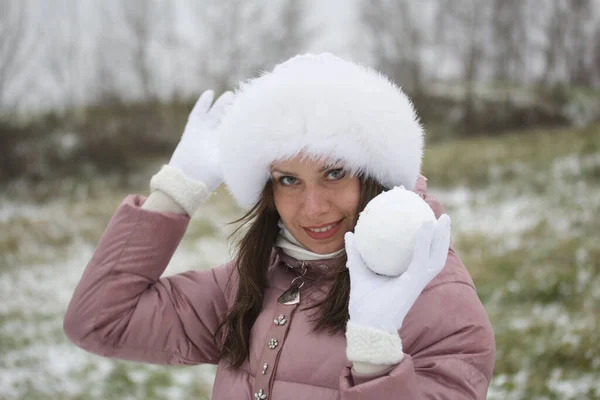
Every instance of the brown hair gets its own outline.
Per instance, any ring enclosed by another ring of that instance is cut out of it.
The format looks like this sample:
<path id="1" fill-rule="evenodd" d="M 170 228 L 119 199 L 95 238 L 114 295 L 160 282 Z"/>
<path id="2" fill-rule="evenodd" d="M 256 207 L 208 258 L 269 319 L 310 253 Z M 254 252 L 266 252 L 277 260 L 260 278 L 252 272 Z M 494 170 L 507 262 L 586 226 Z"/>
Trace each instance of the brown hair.
<path id="1" fill-rule="evenodd" d="M 249 345 L 250 331 L 261 310 L 267 278 L 267 268 L 270 264 L 272 253 L 278 233 L 278 222 L 280 218 L 274 203 L 272 180 L 269 180 L 265 185 L 260 199 L 257 204 L 239 219 L 231 223 L 243 223 L 232 235 L 240 234 L 242 228 L 247 228 L 236 245 L 237 264 L 236 264 L 239 280 L 235 302 L 224 320 L 219 326 L 214 336 L 215 342 L 220 348 L 220 358 L 228 361 L 230 367 L 239 367 L 249 355 Z M 324 300 L 307 309 L 318 309 L 313 319 L 315 332 L 325 332 L 332 334 L 344 331 L 348 317 L 348 304 L 350 288 L 350 281 L 347 269 L 343 264 L 335 276 L 332 288 Z M 361 188 L 358 212 L 362 211 L 370 200 L 386 189 L 374 179 L 369 177 L 359 177 Z"/>

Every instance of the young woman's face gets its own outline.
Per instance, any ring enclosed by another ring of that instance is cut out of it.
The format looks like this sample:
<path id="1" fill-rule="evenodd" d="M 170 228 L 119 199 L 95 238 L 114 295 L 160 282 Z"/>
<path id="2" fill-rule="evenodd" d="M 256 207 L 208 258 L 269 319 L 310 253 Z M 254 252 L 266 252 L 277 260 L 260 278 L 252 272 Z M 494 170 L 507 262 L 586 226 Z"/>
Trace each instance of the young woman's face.
<path id="1" fill-rule="evenodd" d="M 344 248 L 344 234 L 354 228 L 357 218 L 360 195 L 360 184 L 358 176 L 353 176 L 343 168 L 343 164 L 330 164 L 306 160 L 300 155 L 295 158 L 273 163 L 271 167 L 271 172 L 275 205 L 284 225 L 299 242 L 312 252 L 320 254 L 332 253 Z"/>

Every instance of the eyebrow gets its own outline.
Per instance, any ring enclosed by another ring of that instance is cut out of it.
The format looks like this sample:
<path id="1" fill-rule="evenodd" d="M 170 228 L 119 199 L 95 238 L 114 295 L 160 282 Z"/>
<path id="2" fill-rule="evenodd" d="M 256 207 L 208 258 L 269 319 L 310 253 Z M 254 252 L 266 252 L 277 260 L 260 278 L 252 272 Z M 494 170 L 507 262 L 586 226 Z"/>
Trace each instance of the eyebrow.
<path id="1" fill-rule="evenodd" d="M 324 172 L 328 170 L 333 169 L 345 168 L 342 162 L 343 161 L 339 159 L 332 162 L 328 163 L 319 170 L 319 172 Z"/>
<path id="2" fill-rule="evenodd" d="M 281 174 L 284 175 L 294 175 L 296 174 L 287 171 L 283 171 L 278 169 L 272 169 L 271 172 L 272 173 L 276 172 Z"/>
<path id="3" fill-rule="evenodd" d="M 319 171 L 321 173 L 325 172 L 331 169 L 335 166 L 335 163 L 331 163 L 333 164 L 328 164 L 321 168 Z"/>
<path id="4" fill-rule="evenodd" d="M 330 163 L 326 165 L 319 169 L 319 172 L 322 173 L 327 171 L 331 169 L 335 169 L 333 168 L 340 163 Z M 277 169 L 273 169 L 272 168 L 271 173 L 275 173 L 276 172 L 285 175 L 295 176 L 296 174 L 293 173 L 288 171 L 285 171 Z M 340 168 L 344 168 L 342 167 L 337 167 Z"/>

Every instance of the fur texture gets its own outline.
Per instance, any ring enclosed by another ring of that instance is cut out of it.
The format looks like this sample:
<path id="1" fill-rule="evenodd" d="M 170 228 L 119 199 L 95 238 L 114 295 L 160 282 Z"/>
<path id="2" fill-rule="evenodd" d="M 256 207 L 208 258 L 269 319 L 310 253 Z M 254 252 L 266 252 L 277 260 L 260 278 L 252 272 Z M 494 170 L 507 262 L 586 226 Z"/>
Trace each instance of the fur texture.
<path id="1" fill-rule="evenodd" d="M 311 158 L 343 161 L 352 172 L 371 175 L 387 187 L 402 185 L 412 190 L 420 174 L 424 134 L 409 98 L 390 80 L 372 69 L 343 60 L 330 54 L 308 54 L 295 57 L 279 65 L 271 72 L 242 84 L 236 94 L 234 102 L 228 109 L 218 129 L 220 158 L 223 162 L 223 179 L 241 207 L 248 208 L 255 204 L 270 174 L 271 163 L 293 157 L 301 152 Z"/>
<path id="2" fill-rule="evenodd" d="M 187 178 L 176 168 L 165 164 L 158 173 L 151 178 L 150 187 L 152 191 L 159 190 L 171 197 L 189 216 L 193 216 L 198 207 L 209 197 L 209 191 L 205 184 L 199 181 L 195 181 Z"/>
<path id="3" fill-rule="evenodd" d="M 350 320 L 347 324 L 346 334 L 347 344 L 347 357 L 349 361 L 367 363 L 379 365 L 391 365 L 399 363 L 404 357 L 401 338 L 397 333 L 391 333 L 382 331 L 372 328 L 355 324 Z"/>

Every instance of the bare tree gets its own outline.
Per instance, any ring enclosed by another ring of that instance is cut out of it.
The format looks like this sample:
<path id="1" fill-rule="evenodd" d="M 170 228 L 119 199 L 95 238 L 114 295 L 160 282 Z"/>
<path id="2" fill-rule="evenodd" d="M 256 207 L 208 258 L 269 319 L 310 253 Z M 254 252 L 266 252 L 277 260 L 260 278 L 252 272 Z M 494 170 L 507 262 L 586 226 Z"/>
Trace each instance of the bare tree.
<path id="1" fill-rule="evenodd" d="M 0 1 L 0 109 L 8 106 L 7 103 L 7 93 L 18 76 L 22 74 L 29 59 L 34 49 L 34 44 L 30 32 L 26 12 L 28 5 L 28 1 Z"/>
<path id="2" fill-rule="evenodd" d="M 304 10 L 305 5 L 303 0 L 296 1 L 282 2 L 272 17 L 271 28 L 265 31 L 263 38 L 266 41 L 262 47 L 268 51 L 267 56 L 266 65 L 271 65 L 282 61 L 297 53 L 301 52 L 308 41 L 315 32 L 306 27 L 305 23 Z"/>
<path id="3" fill-rule="evenodd" d="M 588 86 L 592 86 L 594 77 L 593 64 L 594 41 L 593 40 L 595 20 L 594 11 L 592 0 L 568 1 L 567 7 L 569 15 L 567 52 L 568 56 L 567 60 L 568 80 L 571 85 Z"/>
<path id="4" fill-rule="evenodd" d="M 126 49 L 123 49 L 123 41 L 121 32 L 111 28 L 118 26 L 119 20 L 118 16 L 113 13 L 114 7 L 108 2 L 96 5 L 101 27 L 103 28 L 96 39 L 95 44 L 95 88 L 94 86 L 95 101 L 99 103 L 119 103 L 123 101 L 125 97 L 119 81 L 119 76 L 127 72 L 128 66 L 126 61 L 127 53 Z"/>
<path id="5" fill-rule="evenodd" d="M 223 0 L 218 3 L 208 2 L 204 3 L 194 2 L 195 12 L 198 29 L 198 46 L 193 50 L 203 55 L 200 61 L 200 72 L 216 90 L 224 90 L 231 87 L 240 80 L 255 75 L 258 70 L 269 68 L 274 64 L 302 50 L 309 36 L 304 27 L 303 2 L 299 1 L 279 2 L 274 3 L 255 0 Z"/>
<path id="6" fill-rule="evenodd" d="M 488 30 L 489 16 L 486 14 L 487 10 L 488 2 L 477 0 L 454 0 L 447 3 L 446 13 L 449 20 L 449 25 L 455 27 L 448 32 L 450 47 L 455 50 L 458 56 L 462 59 L 463 79 L 471 86 L 479 80 L 486 60 L 486 47 L 489 41 Z"/>
<path id="7" fill-rule="evenodd" d="M 594 34 L 593 41 L 593 52 L 592 69 L 595 71 L 594 84 L 595 87 L 600 87 L 600 22 L 596 27 Z"/>
<path id="8" fill-rule="evenodd" d="M 596 12 L 598 7 L 593 0 L 549 0 L 549 11 L 545 26 L 545 43 L 542 54 L 544 65 L 543 72 L 540 78 L 541 83 L 546 86 L 551 86 L 555 84 L 590 86 L 594 83 L 595 76 L 594 55 L 595 37 L 597 33 L 599 24 Z"/>
<path id="9" fill-rule="evenodd" d="M 564 62 L 566 55 L 566 49 L 567 45 L 566 40 L 569 21 L 569 15 L 566 2 L 562 0 L 550 0 L 550 10 L 545 32 L 546 44 L 543 55 L 544 63 L 544 71 L 541 80 L 542 84 L 547 85 L 552 85 L 560 80 L 565 81 L 564 75 L 561 72 L 561 66 L 564 71 L 564 65 L 560 65 Z"/>
<path id="10" fill-rule="evenodd" d="M 416 96 L 421 93 L 424 77 L 424 68 L 422 57 L 425 47 L 430 43 L 426 34 L 427 30 L 415 2 L 410 0 L 373 0 L 362 2 L 360 6 L 360 19 L 367 31 L 374 63 L 378 68 L 396 82 Z"/>
<path id="11" fill-rule="evenodd" d="M 489 26 L 491 10 L 491 1 L 475 0 L 442 0 L 443 16 L 446 20 L 445 25 L 449 27 L 445 33 L 445 44 L 449 47 L 449 51 L 455 54 L 461 66 L 461 77 L 465 87 L 465 95 L 463 103 L 463 119 L 464 128 L 468 130 L 472 126 L 476 126 L 476 97 L 475 90 L 476 86 L 482 79 L 489 59 L 489 55 L 486 50 L 489 42 Z"/>
<path id="12" fill-rule="evenodd" d="M 159 44 L 160 39 L 157 35 L 158 22 L 161 18 L 158 6 L 163 3 L 159 0 L 113 0 L 103 2 L 99 11 L 102 21 L 102 28 L 96 44 L 98 60 L 96 64 L 97 69 L 98 95 L 106 101 L 141 100 L 153 100 L 157 97 L 155 67 L 156 62 L 152 53 L 152 47 Z"/>
<path id="13" fill-rule="evenodd" d="M 81 107 L 85 90 L 82 86 L 85 81 L 84 73 L 81 63 L 83 56 L 81 51 L 82 29 L 81 3 L 64 0 L 60 2 L 55 2 L 53 6 L 45 16 L 46 21 L 52 22 L 45 25 L 46 33 L 43 38 L 44 64 L 48 78 L 53 80 L 59 91 L 58 96 L 61 107 L 68 123 L 73 123 L 80 115 Z"/>
<path id="14" fill-rule="evenodd" d="M 531 22 L 527 17 L 527 4 L 530 0 L 492 0 L 492 39 L 491 44 L 494 53 L 492 63 L 494 78 L 498 81 L 518 83 L 523 82 L 527 79 L 526 74 L 527 70 L 526 65 L 530 49 L 528 39 L 529 39 L 528 30 Z"/>
<path id="15" fill-rule="evenodd" d="M 126 28 L 125 39 L 130 50 L 129 51 L 132 69 L 139 82 L 142 99 L 154 99 L 155 95 L 153 85 L 153 78 L 149 53 L 153 38 L 153 28 L 156 19 L 155 10 L 155 1 L 149 0 L 124 0 L 120 3 L 122 11 L 124 27 Z"/>
<path id="16" fill-rule="evenodd" d="M 273 4 L 255 0 L 223 0 L 219 2 L 200 2 L 178 3 L 188 14 L 194 16 L 191 22 L 197 34 L 186 41 L 177 30 L 174 22 L 175 6 L 164 0 L 114 0 L 105 2 L 102 11 L 103 25 L 111 28 L 102 31 L 97 44 L 99 94 L 106 100 L 117 101 L 133 96 L 132 82 L 136 82 L 139 98 L 154 99 L 165 93 L 174 93 L 177 82 L 173 82 L 170 89 L 162 82 L 158 82 L 158 70 L 170 69 L 165 64 L 179 62 L 168 58 L 167 54 L 178 54 L 177 59 L 185 64 L 179 67 L 188 70 L 192 67 L 188 61 L 195 57 L 199 65 L 199 72 L 193 79 L 194 83 L 200 78 L 211 82 L 210 86 L 218 91 L 230 88 L 238 81 L 249 77 L 302 50 L 310 34 L 305 28 L 302 1 L 281 2 Z M 173 77 L 173 81 L 182 80 L 181 75 L 189 74 L 185 71 Z"/>
<path id="17" fill-rule="evenodd" d="M 179 22 L 177 16 L 178 4 L 183 4 L 180 2 L 175 2 L 168 0 L 154 0 L 155 4 L 153 10 L 152 26 L 153 40 L 150 42 L 160 49 L 160 56 L 158 57 L 150 52 L 149 56 L 151 64 L 159 62 L 161 68 L 151 72 L 154 83 L 154 96 L 166 100 L 173 100 L 178 97 L 177 89 L 178 89 L 177 81 L 182 80 L 177 67 L 177 54 L 181 53 L 182 47 L 181 39 L 178 35 L 177 28 Z"/>

